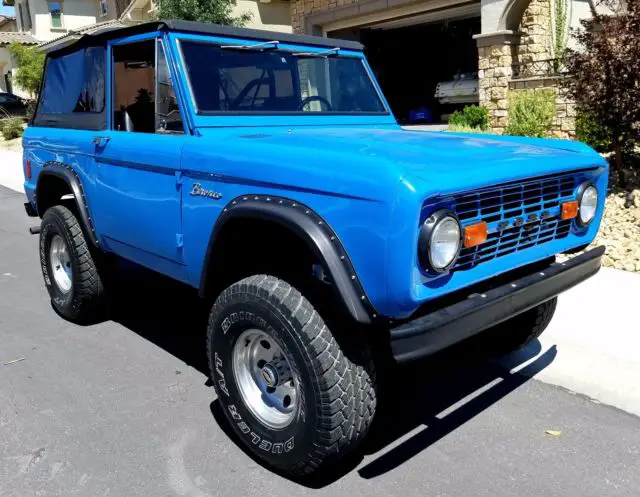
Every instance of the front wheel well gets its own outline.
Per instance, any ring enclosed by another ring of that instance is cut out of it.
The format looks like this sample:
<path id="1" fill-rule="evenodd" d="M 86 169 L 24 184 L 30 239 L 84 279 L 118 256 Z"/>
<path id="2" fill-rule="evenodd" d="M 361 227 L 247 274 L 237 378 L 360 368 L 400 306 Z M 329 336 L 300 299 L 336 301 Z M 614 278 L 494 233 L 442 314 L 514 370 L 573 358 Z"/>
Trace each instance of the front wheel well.
<path id="1" fill-rule="evenodd" d="M 208 264 L 203 270 L 207 272 L 201 289 L 205 298 L 214 299 L 228 286 L 246 277 L 257 274 L 268 274 L 285 280 L 316 301 L 329 299 L 335 303 L 335 294 L 330 283 L 322 260 L 316 255 L 307 242 L 289 228 L 275 221 L 253 218 L 237 218 L 227 221 L 217 233 L 208 260 Z"/>

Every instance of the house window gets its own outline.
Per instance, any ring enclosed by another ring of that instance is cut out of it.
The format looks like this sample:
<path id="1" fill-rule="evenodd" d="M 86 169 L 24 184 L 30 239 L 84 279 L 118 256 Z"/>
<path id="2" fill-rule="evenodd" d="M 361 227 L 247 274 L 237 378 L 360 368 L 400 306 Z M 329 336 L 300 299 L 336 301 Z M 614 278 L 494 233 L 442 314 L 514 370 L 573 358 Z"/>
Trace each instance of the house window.
<path id="1" fill-rule="evenodd" d="M 23 4 L 21 3 L 17 3 L 18 9 L 18 14 L 20 21 L 20 29 L 23 31 L 28 31 L 32 29 L 31 15 L 28 1 Z"/>
<path id="2" fill-rule="evenodd" d="M 20 27 L 23 32 L 24 30 L 25 32 L 26 28 L 24 20 L 24 16 L 23 13 L 22 4 L 18 4 L 18 10 L 20 22 Z"/>
<path id="3" fill-rule="evenodd" d="M 108 15 L 108 4 L 107 0 L 100 0 L 99 5 L 100 12 L 100 16 L 103 17 Z"/>
<path id="4" fill-rule="evenodd" d="M 24 5 L 25 5 L 25 19 L 26 23 L 25 26 L 25 30 L 31 30 L 32 28 L 32 21 L 30 9 L 29 4 L 29 0 L 27 0 Z"/>
<path id="5" fill-rule="evenodd" d="M 58 29 L 63 29 L 63 3 L 60 1 L 48 1 L 48 8 L 51 20 L 51 28 Z"/>

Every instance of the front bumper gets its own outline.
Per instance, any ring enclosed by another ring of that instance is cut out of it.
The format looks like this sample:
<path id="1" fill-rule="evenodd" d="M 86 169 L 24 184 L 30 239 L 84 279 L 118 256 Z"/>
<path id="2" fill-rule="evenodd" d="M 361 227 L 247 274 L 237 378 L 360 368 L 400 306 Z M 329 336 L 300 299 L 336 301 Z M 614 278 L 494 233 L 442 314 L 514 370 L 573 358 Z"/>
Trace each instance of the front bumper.
<path id="1" fill-rule="evenodd" d="M 605 246 L 600 246 L 563 263 L 554 262 L 542 267 L 537 267 L 532 273 L 521 276 L 481 293 L 474 293 L 455 303 L 442 307 L 414 320 L 403 323 L 390 330 L 391 348 L 394 357 L 399 363 L 427 356 L 474 335 L 546 301 L 597 273 L 601 265 L 601 258 L 605 250 Z"/>

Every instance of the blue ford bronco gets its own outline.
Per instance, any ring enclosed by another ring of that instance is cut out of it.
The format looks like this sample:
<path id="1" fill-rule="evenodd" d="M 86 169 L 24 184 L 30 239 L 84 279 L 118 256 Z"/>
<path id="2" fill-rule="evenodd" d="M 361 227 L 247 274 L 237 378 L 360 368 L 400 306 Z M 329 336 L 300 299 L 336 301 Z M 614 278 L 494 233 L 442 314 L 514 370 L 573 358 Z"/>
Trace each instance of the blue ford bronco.
<path id="1" fill-rule="evenodd" d="M 375 343 L 399 362 L 422 358 L 483 331 L 514 348 L 537 338 L 553 317 L 557 295 L 599 271 L 602 246 L 560 263 L 555 254 L 581 251 L 594 239 L 601 220 L 608 175 L 608 164 L 586 145 L 568 141 L 410 131 L 398 126 L 357 42 L 175 21 L 163 21 L 87 34 L 47 54 L 43 85 L 35 113 L 24 135 L 24 165 L 27 214 L 40 218 L 40 258 L 45 284 L 57 313 L 72 321 L 91 321 L 101 314 L 110 289 L 105 262 L 117 255 L 196 288 L 211 306 L 206 345 L 214 388 L 231 427 L 248 450 L 280 471 L 297 475 L 315 472 L 353 450 L 367 433 L 376 409 Z"/>

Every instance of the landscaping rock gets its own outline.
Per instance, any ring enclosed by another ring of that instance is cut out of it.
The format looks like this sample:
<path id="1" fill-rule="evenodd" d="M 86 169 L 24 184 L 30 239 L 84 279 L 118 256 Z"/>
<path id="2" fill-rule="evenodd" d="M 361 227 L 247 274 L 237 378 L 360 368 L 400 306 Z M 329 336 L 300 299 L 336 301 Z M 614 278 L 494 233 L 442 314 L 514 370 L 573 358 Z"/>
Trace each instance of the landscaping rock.
<path id="1" fill-rule="evenodd" d="M 609 192 L 606 199 L 604 214 L 599 232 L 594 241 L 586 250 L 601 245 L 606 245 L 606 252 L 602 262 L 604 266 L 640 273 L 640 175 L 637 171 L 627 170 L 626 175 L 629 182 L 632 201 L 629 208 L 625 207 L 629 190 L 622 190 L 617 187 L 617 180 L 613 173 L 609 183 Z M 559 255 L 557 260 L 565 260 L 578 254 Z"/>

